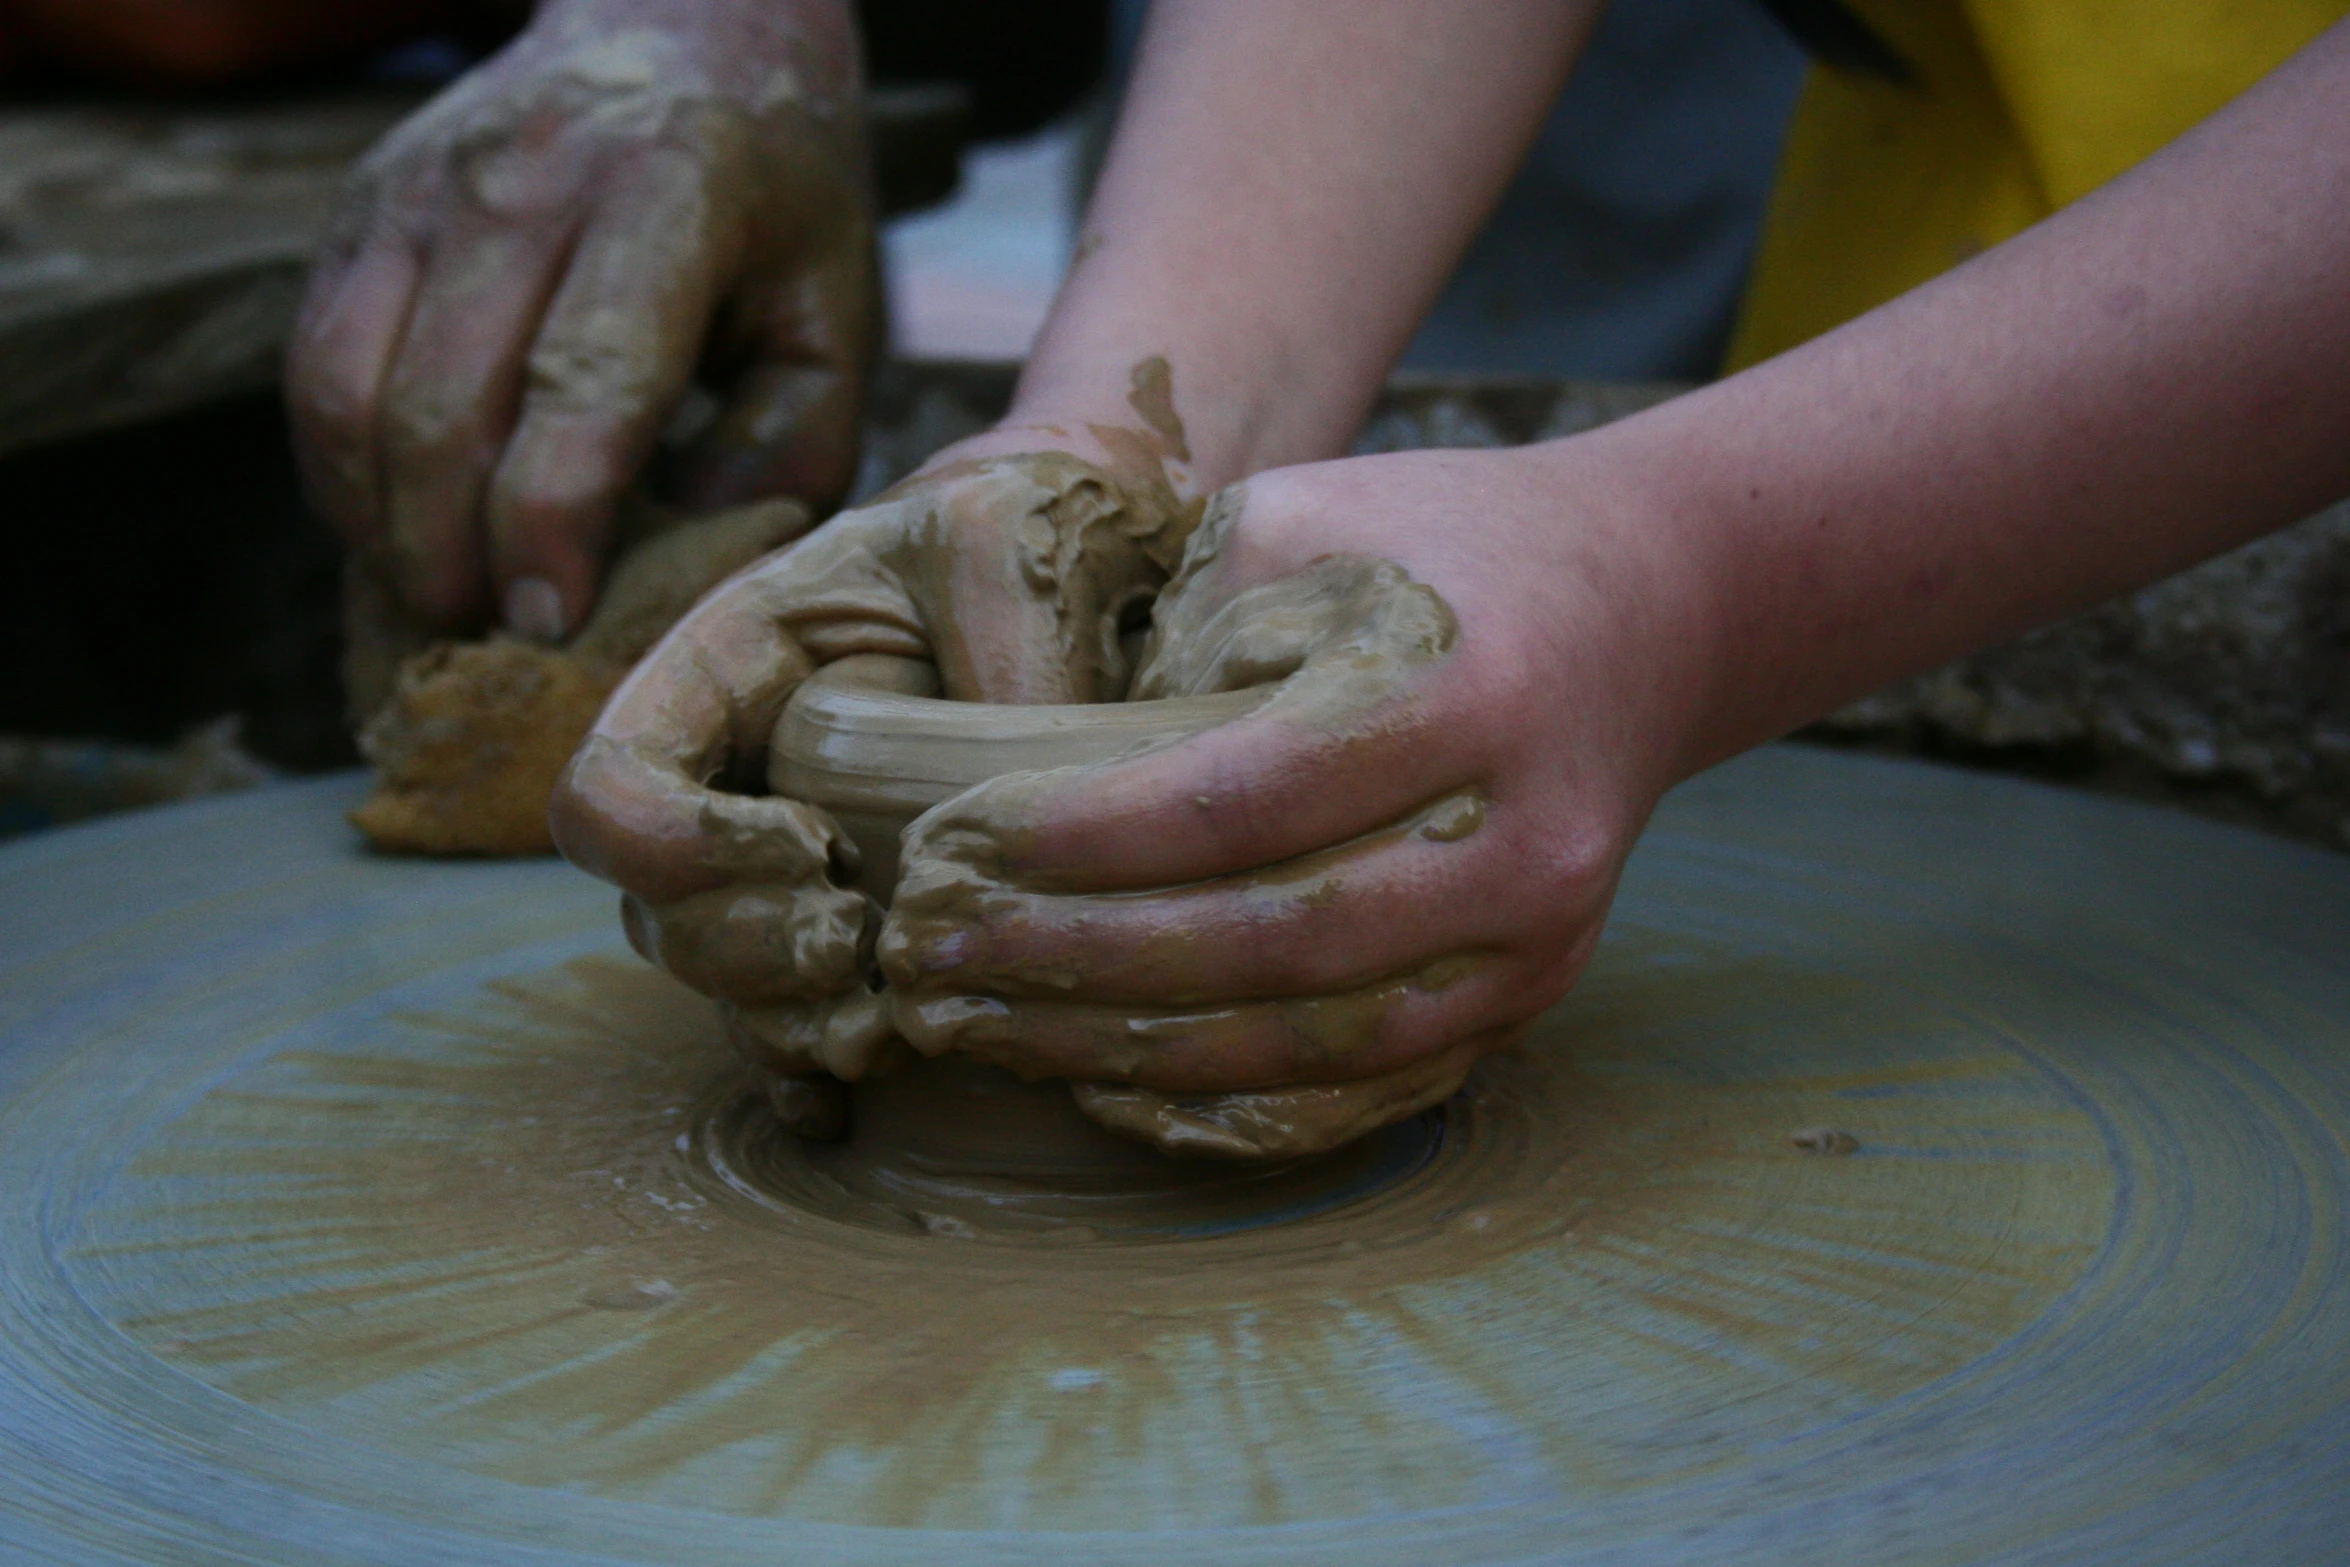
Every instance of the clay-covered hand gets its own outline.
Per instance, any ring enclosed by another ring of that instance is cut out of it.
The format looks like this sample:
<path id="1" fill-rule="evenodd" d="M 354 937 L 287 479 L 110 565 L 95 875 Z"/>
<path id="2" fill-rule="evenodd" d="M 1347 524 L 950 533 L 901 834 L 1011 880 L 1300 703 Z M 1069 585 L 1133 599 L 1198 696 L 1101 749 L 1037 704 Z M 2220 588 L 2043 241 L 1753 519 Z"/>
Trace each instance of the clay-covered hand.
<path id="1" fill-rule="evenodd" d="M 519 38 L 388 136 L 360 165 L 311 281 L 290 354 L 289 394 L 299 453 L 314 502 L 363 555 L 380 556 L 405 611 L 444 631 L 474 629 L 498 615 L 522 634 L 551 642 L 582 623 L 593 601 L 615 506 L 662 440 L 677 448 L 672 497 L 697 510 L 782 494 L 827 508 L 852 482 L 861 396 L 881 317 L 853 22 L 838 0 L 549 0 Z"/>
<path id="2" fill-rule="evenodd" d="M 1264 474 L 1214 500 L 1157 615 L 1135 697 L 1194 695 L 1273 682 L 1276 692 L 1250 715 L 1159 751 L 1095 766 L 1005 776 L 939 806 L 908 828 L 903 875 L 877 951 L 901 1031 L 925 1053 L 954 1048 L 1029 1075 L 1067 1075 L 1095 1118 L 1173 1149 L 1253 1158 L 1325 1148 L 1446 1097 L 1474 1063 L 1564 993 L 1590 954 L 1628 846 L 1676 768 L 1688 646 L 1668 636 L 1671 569 L 1633 528 L 1568 521 L 1515 454 L 1446 452 L 1356 459 Z"/>
<path id="3" fill-rule="evenodd" d="M 823 810 L 763 792 L 771 731 L 790 693 L 817 668 L 853 657 L 906 677 L 903 689 L 964 700 L 1047 703 L 1118 700 L 1128 686 L 1128 647 L 1200 513 L 1179 500 L 1154 462 L 1116 471 L 1059 451 L 950 458 L 731 580 L 680 622 L 618 689 L 556 792 L 553 817 L 557 846 L 576 863 L 624 888 L 628 932 L 641 953 L 726 1004 L 740 1045 L 771 1072 L 860 1077 L 891 1036 L 869 961 L 880 913 L 850 881 L 854 848 Z"/>

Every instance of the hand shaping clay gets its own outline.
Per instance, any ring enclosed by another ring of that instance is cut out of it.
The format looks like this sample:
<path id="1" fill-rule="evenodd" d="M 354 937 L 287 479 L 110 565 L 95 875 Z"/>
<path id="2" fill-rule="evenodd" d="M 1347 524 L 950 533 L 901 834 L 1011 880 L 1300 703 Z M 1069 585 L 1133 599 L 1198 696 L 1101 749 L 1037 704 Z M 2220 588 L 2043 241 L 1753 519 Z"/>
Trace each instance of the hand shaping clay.
<path id="1" fill-rule="evenodd" d="M 916 477 L 735 579 L 679 626 L 658 660 L 621 688 L 578 753 L 556 806 L 563 849 L 578 865 L 628 888 L 623 917 L 635 950 L 725 1006 L 746 1051 L 775 1081 L 778 1113 L 810 1130 L 839 1121 L 842 1083 L 868 1074 L 895 1040 L 883 1000 L 869 985 L 877 904 L 853 886 L 858 845 L 825 810 L 786 794 L 756 794 L 777 722 L 792 694 L 813 677 L 818 692 L 844 682 L 907 695 L 946 694 L 959 714 L 993 703 L 1038 706 L 1113 703 L 1125 695 L 1145 614 L 1201 514 L 1155 476 L 1125 477 L 1057 452 L 951 463 Z M 868 854 L 894 855 L 892 831 L 867 832 Z M 1020 764 L 1001 754 L 961 781 Z"/>
<path id="2" fill-rule="evenodd" d="M 351 819 L 378 849 L 438 855 L 526 855 L 552 852 L 546 811 L 554 784 L 622 676 L 698 598 L 732 573 L 806 531 L 809 514 L 796 503 L 778 500 L 687 521 L 641 507 L 588 624 L 563 648 L 549 648 L 498 635 L 477 643 L 441 642 L 392 658 L 402 633 L 384 624 L 377 588 L 361 571 L 352 588 L 350 668 L 355 702 L 390 668 L 392 682 L 360 732 L 360 749 L 377 771 L 377 788 Z"/>
<path id="3" fill-rule="evenodd" d="M 1272 686 L 1119 704 L 1016 706 L 938 701 L 927 696 L 936 681 L 919 661 L 868 656 L 840 661 L 805 681 L 787 705 L 773 735 L 768 779 L 777 793 L 826 810 L 857 847 L 857 884 L 871 902 L 866 941 L 898 887 L 900 837 L 917 816 L 971 787 L 1008 774 L 1100 762 L 1177 741 L 1255 710 L 1275 694 Z M 872 1117 L 919 1121 L 925 1113 L 965 1113 L 1015 1094 L 1013 1076 L 937 1046 L 924 1064 L 903 1046 L 909 1032 L 920 1048 L 928 1039 L 877 978 L 852 996 L 733 1009 L 731 1033 L 769 1078 L 781 1116 L 807 1133 L 838 1135 L 846 1107 L 809 1082 L 815 1071 L 857 1083 L 855 1117 L 862 1138 Z M 1372 1079 L 1225 1093 L 1174 1094 L 1117 1082 L 1076 1082 L 1048 1104 L 1171 1154 L 1258 1161 L 1292 1159 L 1325 1152 L 1444 1100 L 1460 1086 L 1478 1052 L 1454 1049 Z M 943 1096 L 930 1080 L 951 1060 L 963 1093 Z M 1022 1097 L 1032 1122 L 1052 1119 L 1031 1090 Z M 1450 832 L 1464 813 L 1447 802 L 1437 812 Z M 1080 1148 L 1092 1145 L 1065 1127 L 1057 1134 Z M 1001 1084 L 972 1087 L 973 1073 Z"/>
<path id="4" fill-rule="evenodd" d="M 1030 890 L 1007 868 L 1038 789 L 1071 785 L 1073 773 L 1264 711 L 1338 743 L 1387 723 L 1456 634 L 1448 606 L 1393 561 L 1327 556 L 1275 581 L 1234 588 L 1215 572 L 1235 508 L 1180 503 L 1156 473 L 1159 449 L 1182 441 L 1158 373 L 1136 373 L 1140 479 L 1049 451 L 941 464 L 736 579 L 677 628 L 660 657 L 618 691 L 573 761 L 555 808 L 561 847 L 578 865 L 627 888 L 622 915 L 633 948 L 720 1004 L 736 1047 L 762 1075 L 778 1118 L 807 1137 L 837 1136 L 852 1123 L 851 1084 L 885 1098 L 944 1063 L 1085 1086 L 1050 1101 L 1163 1151 L 1262 1161 L 1328 1150 L 1447 1098 L 1500 1031 L 1430 1054 L 1384 1026 L 1402 1005 L 1474 973 L 1490 955 L 1455 952 L 1327 994 L 1287 994 L 1278 977 L 1229 1001 L 1146 983 L 1147 1002 L 1085 994 L 1085 977 L 1049 967 L 967 968 L 951 949 Z M 1484 799 L 1465 784 L 1343 844 L 1228 879 L 1268 904 L 1312 900 L 1359 854 L 1400 836 L 1454 844 L 1480 831 Z M 1180 887 L 1066 897 L 1082 921 L 1085 899 L 1145 896 L 1167 910 L 1165 947 L 1184 944 Z"/>
<path id="5" fill-rule="evenodd" d="M 829 664 L 795 691 L 772 735 L 768 776 L 773 791 L 830 811 L 859 849 L 861 868 L 857 883 L 886 908 L 897 886 L 900 833 L 920 814 L 972 786 L 1012 772 L 1094 763 L 1172 743 L 1256 709 L 1271 692 L 1263 688 L 1152 702 L 1015 705 L 934 700 L 935 679 L 919 661 L 867 656 Z"/>
<path id="6" fill-rule="evenodd" d="M 1407 993 L 1440 989 L 1472 974 L 1485 956 L 1461 952 L 1353 990 L 1206 1003 L 1176 994 L 1164 1006 L 1064 999 L 1072 977 L 1014 969 L 982 974 L 953 959 L 953 992 L 938 995 L 923 984 L 932 947 L 953 948 L 1000 898 L 1014 905 L 1028 890 L 1005 871 L 1006 851 L 1038 816 L 1030 797 L 1063 787 L 1056 757 L 977 785 L 908 826 L 893 918 L 877 952 L 890 981 L 889 1021 L 917 1051 L 933 1056 L 952 1051 L 1028 1074 L 1069 1076 L 1079 1108 L 1098 1123 L 1175 1152 L 1239 1159 L 1281 1159 L 1327 1150 L 1449 1098 L 1479 1056 L 1510 1042 L 1492 1034 L 1385 1069 L 1360 1066 L 1384 1019 Z M 1137 713 L 1244 695 L 1284 725 L 1342 739 L 1390 720 L 1397 695 L 1451 648 L 1457 631 L 1448 605 L 1396 563 L 1365 557 L 1327 556 L 1290 575 L 1229 592 L 1212 575 L 1235 512 L 1218 502 L 1189 542 L 1182 568 L 1154 608 L 1153 625 L 1126 708 Z M 1402 834 L 1448 844 L 1474 837 L 1486 819 L 1482 794 L 1470 787 L 1440 797 L 1361 839 L 1240 877 L 1263 900 L 1312 899 L 1344 871 L 1347 853 Z M 1246 1080 L 1225 1067 L 1187 1069 L 1203 1044 L 1249 1033 L 1277 1039 L 1289 1062 Z M 912 758 L 877 748 L 859 759 L 878 773 L 907 766 Z M 796 750 L 801 737 L 779 730 L 779 745 Z M 1183 941 L 1178 922 L 1165 931 L 1170 945 Z M 1133 894 L 1098 893 L 1108 907 Z"/>
<path id="7" fill-rule="evenodd" d="M 825 810 L 855 846 L 853 884 L 868 901 L 861 966 L 871 976 L 870 943 L 898 882 L 898 844 L 905 826 L 931 807 L 1004 772 L 1100 761 L 1173 742 L 1256 708 L 1266 693 L 1247 691 L 1165 702 L 1014 705 L 943 701 L 927 695 L 938 685 L 931 666 L 920 660 L 870 654 L 839 659 L 805 680 L 785 707 L 772 738 L 768 780 L 777 794 Z M 885 991 L 873 982 L 849 993 L 727 1009 L 736 1045 L 768 1076 L 779 1114 L 805 1132 L 835 1132 L 843 1114 L 837 1096 L 808 1080 L 815 1074 L 853 1083 L 910 1064 Z"/>

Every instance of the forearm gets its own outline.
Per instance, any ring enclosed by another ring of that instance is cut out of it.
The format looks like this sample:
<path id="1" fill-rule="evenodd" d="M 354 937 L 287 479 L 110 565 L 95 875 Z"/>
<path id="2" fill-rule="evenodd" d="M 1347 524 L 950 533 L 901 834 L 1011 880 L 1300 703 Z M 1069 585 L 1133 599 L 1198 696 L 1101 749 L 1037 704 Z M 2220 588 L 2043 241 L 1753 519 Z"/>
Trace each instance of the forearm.
<path id="1" fill-rule="evenodd" d="M 1192 457 L 1177 478 L 1194 493 L 1211 490 L 1261 468 L 1337 455 L 1358 424 L 1378 385 L 1523 154 L 1599 7 L 1598 0 L 1493 0 L 1463 8 L 1408 0 L 1157 0 L 1118 132 L 1083 228 L 1078 259 L 1033 353 L 1012 413 L 1019 422 L 1130 423 L 1133 367 L 1163 356 Z"/>
<path id="2" fill-rule="evenodd" d="M 1703 766 L 1886 683 L 2260 536 L 2350 491 L 2350 117 L 2350 24 L 2329 34 L 2237 104 L 2128 177 L 1965 267 L 1799 350 L 1610 430 L 1535 451 L 1565 493 L 1628 484 L 1664 498 L 1644 503 L 1704 604 L 1689 767 Z"/>

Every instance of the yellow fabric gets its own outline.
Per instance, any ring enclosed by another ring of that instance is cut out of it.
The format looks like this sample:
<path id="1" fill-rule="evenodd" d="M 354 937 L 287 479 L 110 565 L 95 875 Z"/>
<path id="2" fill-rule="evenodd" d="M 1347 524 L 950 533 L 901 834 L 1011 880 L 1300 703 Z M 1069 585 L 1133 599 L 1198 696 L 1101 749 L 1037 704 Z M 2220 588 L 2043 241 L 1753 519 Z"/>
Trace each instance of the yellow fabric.
<path id="1" fill-rule="evenodd" d="M 1727 368 L 1741 368 L 1818 335 L 1987 249 L 2136 164 L 2223 106 L 2350 11 L 2350 0 L 1850 0 L 1854 10 L 1915 67 L 1920 85 L 1908 88 L 1814 67 L 1790 128 L 1754 274 L 1734 333 Z"/>

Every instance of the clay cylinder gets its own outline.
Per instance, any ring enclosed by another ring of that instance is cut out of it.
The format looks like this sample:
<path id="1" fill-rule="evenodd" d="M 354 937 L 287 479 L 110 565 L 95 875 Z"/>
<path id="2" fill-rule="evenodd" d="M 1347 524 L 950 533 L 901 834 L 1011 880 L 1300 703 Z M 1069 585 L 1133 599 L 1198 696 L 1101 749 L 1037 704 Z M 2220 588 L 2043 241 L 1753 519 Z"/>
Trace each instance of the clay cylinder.
<path id="1" fill-rule="evenodd" d="M 997 705 L 937 699 L 935 672 L 923 661 L 861 654 L 826 666 L 795 691 L 771 735 L 768 780 L 773 792 L 820 806 L 833 815 L 861 852 L 861 890 L 886 905 L 898 877 L 900 833 L 921 812 L 979 783 L 1006 773 L 1098 762 L 1180 740 L 1249 712 L 1270 694 L 1264 689 L 1147 702 L 1042 706 Z"/>
<path id="2" fill-rule="evenodd" d="M 860 850 L 859 889 L 886 906 L 899 876 L 901 833 L 917 815 L 974 785 L 1009 772 L 1097 762 L 1179 740 L 1250 711 L 1270 693 L 1264 690 L 1130 704 L 1010 706 L 940 700 L 935 672 L 927 662 L 861 654 L 826 666 L 793 694 L 771 735 L 768 776 L 771 789 L 830 812 Z M 850 1142 L 825 1158 L 833 1180 L 853 1192 L 905 1184 L 918 1169 L 931 1207 L 961 1213 L 954 1182 L 981 1178 L 994 1183 L 996 1207 L 1016 1190 L 1027 1200 L 1114 1189 L 1187 1191 L 1205 1177 L 1160 1153 L 1106 1131 L 1078 1113 L 1064 1083 L 1026 1083 L 1001 1070 L 956 1058 L 914 1059 L 855 1084 Z"/>

